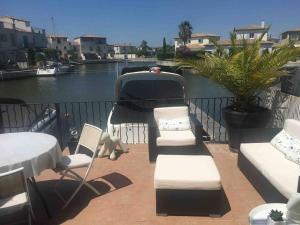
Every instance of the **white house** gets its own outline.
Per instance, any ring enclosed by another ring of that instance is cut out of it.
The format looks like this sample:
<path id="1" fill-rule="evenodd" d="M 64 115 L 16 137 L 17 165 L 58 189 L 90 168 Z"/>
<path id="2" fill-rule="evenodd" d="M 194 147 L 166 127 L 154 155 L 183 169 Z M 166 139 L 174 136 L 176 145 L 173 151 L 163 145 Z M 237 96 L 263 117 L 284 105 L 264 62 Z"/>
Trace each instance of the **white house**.
<path id="1" fill-rule="evenodd" d="M 254 39 L 254 40 L 259 38 L 264 34 L 262 33 L 266 32 L 261 40 L 266 41 L 268 40 L 268 31 L 267 33 L 268 25 L 267 27 L 264 21 L 262 21 L 260 25 L 246 25 L 248 26 L 235 27 L 233 31 L 236 35 L 238 40 L 245 39 Z"/>
<path id="2" fill-rule="evenodd" d="M 281 38 L 283 42 L 284 41 L 290 40 L 295 41 L 295 47 L 300 47 L 300 28 L 295 28 L 297 29 L 292 29 L 284 32 L 281 34 Z"/>
<path id="3" fill-rule="evenodd" d="M 81 57 L 83 60 L 89 58 L 94 60 L 98 58 L 107 58 L 107 55 L 109 50 L 109 46 L 108 46 L 106 41 L 106 37 L 105 37 L 97 35 L 86 34 L 88 35 L 83 35 L 74 39 L 74 41 L 79 47 L 79 53 Z"/>
<path id="4" fill-rule="evenodd" d="M 48 35 L 47 40 L 48 38 L 48 42 L 47 47 L 49 48 L 58 50 L 59 53 L 61 57 L 66 58 L 67 58 L 68 54 L 68 50 L 70 50 L 71 46 L 71 42 L 69 42 L 68 38 L 66 36 L 54 35 Z"/>
<path id="5" fill-rule="evenodd" d="M 132 59 L 137 57 L 137 55 L 135 53 L 137 50 L 136 46 L 129 45 L 123 44 L 116 44 L 112 46 L 114 47 L 113 48 L 114 52 L 113 58 L 118 59 Z"/>
<path id="6" fill-rule="evenodd" d="M 186 45 L 186 47 L 187 47 L 193 51 L 205 50 L 205 46 L 212 43 L 212 39 L 213 40 L 217 41 L 220 40 L 220 36 L 218 35 L 206 33 L 196 33 L 192 34 Z M 176 38 L 175 39 L 175 50 L 181 46 L 183 46 L 183 41 L 178 37 Z"/>

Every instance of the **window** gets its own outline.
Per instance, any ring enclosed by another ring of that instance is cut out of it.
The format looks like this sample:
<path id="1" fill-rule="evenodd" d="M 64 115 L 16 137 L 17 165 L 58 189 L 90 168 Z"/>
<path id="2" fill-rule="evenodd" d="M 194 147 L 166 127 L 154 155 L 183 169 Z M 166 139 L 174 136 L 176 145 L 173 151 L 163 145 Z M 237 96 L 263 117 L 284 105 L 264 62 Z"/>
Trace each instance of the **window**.
<path id="1" fill-rule="evenodd" d="M 252 38 L 254 38 L 254 33 L 249 33 L 249 37 Z"/>
<path id="2" fill-rule="evenodd" d="M 198 43 L 203 43 L 203 39 L 198 39 Z"/>
<path id="3" fill-rule="evenodd" d="M 58 38 L 57 41 L 58 44 L 62 43 L 61 42 L 60 38 Z"/>
<path id="4" fill-rule="evenodd" d="M 64 50 L 68 49 L 66 48 L 68 47 L 64 46 Z"/>
<path id="5" fill-rule="evenodd" d="M 0 42 L 6 42 L 7 41 L 7 37 L 6 34 L 0 34 Z"/>
<path id="6" fill-rule="evenodd" d="M 16 39 L 14 34 L 10 34 L 10 38 L 11 44 L 12 46 L 16 46 Z"/>
<path id="7" fill-rule="evenodd" d="M 25 21 L 25 26 L 28 27 L 30 26 L 30 22 L 29 21 Z"/>
<path id="8" fill-rule="evenodd" d="M 24 48 L 28 48 L 29 47 L 29 43 L 28 38 L 27 36 L 24 36 L 22 37 L 23 41 L 23 46 Z"/>

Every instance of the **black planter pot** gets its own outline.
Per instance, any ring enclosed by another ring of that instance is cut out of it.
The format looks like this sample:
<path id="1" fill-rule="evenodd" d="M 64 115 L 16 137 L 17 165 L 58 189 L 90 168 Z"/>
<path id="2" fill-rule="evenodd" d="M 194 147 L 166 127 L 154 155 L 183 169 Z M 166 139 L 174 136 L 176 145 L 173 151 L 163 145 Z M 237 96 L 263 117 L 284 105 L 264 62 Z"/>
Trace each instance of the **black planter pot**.
<path id="1" fill-rule="evenodd" d="M 222 109 L 222 111 L 223 117 L 225 122 L 225 126 L 227 130 L 229 142 L 229 147 L 234 151 L 238 151 L 244 134 L 246 134 L 247 130 L 254 128 L 265 128 L 269 121 L 271 116 L 271 112 L 269 109 L 261 107 L 257 107 L 255 111 L 249 112 L 239 112 L 232 110 L 232 106 L 228 106 Z"/>

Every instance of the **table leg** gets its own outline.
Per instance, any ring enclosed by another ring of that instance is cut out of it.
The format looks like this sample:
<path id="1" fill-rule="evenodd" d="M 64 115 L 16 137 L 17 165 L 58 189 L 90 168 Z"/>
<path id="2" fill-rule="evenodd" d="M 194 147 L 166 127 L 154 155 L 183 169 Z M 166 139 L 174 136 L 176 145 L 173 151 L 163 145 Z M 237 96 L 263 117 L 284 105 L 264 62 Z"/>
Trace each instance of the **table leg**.
<path id="1" fill-rule="evenodd" d="M 47 215 L 49 219 L 52 218 L 52 217 L 49 210 L 48 206 L 44 198 L 37 185 L 36 181 L 34 177 L 30 177 L 32 178 L 29 178 L 29 180 L 32 185 L 32 186 L 39 197 L 45 210 Z"/>

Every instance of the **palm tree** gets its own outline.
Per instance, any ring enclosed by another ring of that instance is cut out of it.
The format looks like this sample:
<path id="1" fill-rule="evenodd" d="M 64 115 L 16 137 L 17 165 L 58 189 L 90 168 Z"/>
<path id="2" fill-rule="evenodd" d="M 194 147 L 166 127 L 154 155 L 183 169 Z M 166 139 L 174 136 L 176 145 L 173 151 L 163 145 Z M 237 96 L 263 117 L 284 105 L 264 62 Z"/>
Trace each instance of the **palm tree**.
<path id="1" fill-rule="evenodd" d="M 180 23 L 178 27 L 179 27 L 179 37 L 183 42 L 183 43 L 185 46 L 187 42 L 191 37 L 193 28 L 189 21 L 184 21 Z"/>
<path id="2" fill-rule="evenodd" d="M 232 33 L 231 36 L 231 47 L 229 51 L 214 42 L 216 50 L 214 54 L 207 54 L 203 55 L 198 59 L 181 59 L 179 63 L 181 67 L 186 67 L 195 69 L 200 75 L 214 80 L 229 90 L 235 97 L 235 101 L 232 106 L 232 110 L 240 112 L 250 112 L 254 110 L 257 105 L 257 98 L 262 91 L 272 86 L 279 81 L 279 77 L 285 74 L 282 68 L 287 62 L 295 59 L 300 56 L 300 49 L 295 47 L 293 42 L 289 42 L 282 45 L 270 52 L 261 52 L 260 48 L 263 37 L 265 33 L 258 39 L 252 42 L 244 40 L 237 40 L 236 35 Z"/>

